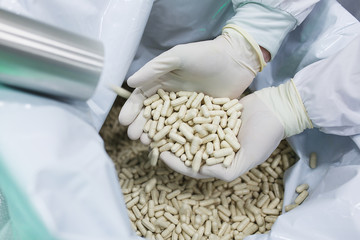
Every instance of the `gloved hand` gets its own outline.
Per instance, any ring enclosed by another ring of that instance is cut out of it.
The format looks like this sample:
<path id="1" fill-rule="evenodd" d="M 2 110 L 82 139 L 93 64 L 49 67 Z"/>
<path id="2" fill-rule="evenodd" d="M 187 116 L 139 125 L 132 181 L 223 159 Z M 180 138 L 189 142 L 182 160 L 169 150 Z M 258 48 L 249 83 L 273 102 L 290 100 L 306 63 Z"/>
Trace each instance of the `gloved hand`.
<path id="1" fill-rule="evenodd" d="M 203 92 L 208 95 L 215 97 L 223 97 L 238 98 L 250 84 L 255 76 L 265 65 L 264 58 L 259 46 L 255 42 L 252 37 L 241 29 L 234 25 L 229 25 L 224 27 L 222 35 L 213 40 L 179 45 L 160 55 L 149 62 L 137 72 L 127 80 L 129 86 L 136 88 L 121 110 L 119 117 L 120 123 L 125 126 L 129 125 L 128 132 L 129 137 L 134 140 L 140 137 L 146 120 L 139 114 L 143 106 L 143 100 L 152 95 L 160 88 L 169 91 L 176 91 L 183 90 Z"/>
<path id="2" fill-rule="evenodd" d="M 196 178 L 204 178 L 215 177 L 227 181 L 231 181 L 240 176 L 252 168 L 260 164 L 266 160 L 276 148 L 282 139 L 299 133 L 308 128 L 312 128 L 312 124 L 307 115 L 306 110 L 292 80 L 277 87 L 266 88 L 249 95 L 241 99 L 239 103 L 243 104 L 242 121 L 242 125 L 239 132 L 238 138 L 242 148 L 237 152 L 231 165 L 227 169 L 221 164 L 210 166 L 203 166 L 197 174 L 190 168 L 185 166 L 183 162 L 177 158 L 170 152 L 164 152 L 159 156 L 169 167 L 178 172 Z"/>

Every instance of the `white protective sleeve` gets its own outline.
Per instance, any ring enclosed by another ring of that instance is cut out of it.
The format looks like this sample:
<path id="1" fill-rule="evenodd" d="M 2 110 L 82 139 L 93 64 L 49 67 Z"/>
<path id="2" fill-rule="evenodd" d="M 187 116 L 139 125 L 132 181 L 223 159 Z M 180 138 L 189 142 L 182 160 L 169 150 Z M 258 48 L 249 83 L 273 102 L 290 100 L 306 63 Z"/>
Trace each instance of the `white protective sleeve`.
<path id="1" fill-rule="evenodd" d="M 360 75 L 358 62 L 360 62 L 360 34 L 348 45 L 344 49 L 330 57 L 317 62 L 306 67 L 296 74 L 294 78 L 294 82 L 300 94 L 309 116 L 315 127 L 319 128 L 323 132 L 330 134 L 349 136 L 360 134 Z"/>
<path id="2" fill-rule="evenodd" d="M 256 41 L 260 45 L 269 51 L 273 60 L 280 46 L 287 34 L 301 24 L 308 15 L 319 0 L 304 0 L 300 1 L 286 0 L 279 1 L 269 0 L 246 1 L 242 0 L 233 0 L 234 9 L 236 13 L 227 23 L 237 25 L 246 30 Z"/>

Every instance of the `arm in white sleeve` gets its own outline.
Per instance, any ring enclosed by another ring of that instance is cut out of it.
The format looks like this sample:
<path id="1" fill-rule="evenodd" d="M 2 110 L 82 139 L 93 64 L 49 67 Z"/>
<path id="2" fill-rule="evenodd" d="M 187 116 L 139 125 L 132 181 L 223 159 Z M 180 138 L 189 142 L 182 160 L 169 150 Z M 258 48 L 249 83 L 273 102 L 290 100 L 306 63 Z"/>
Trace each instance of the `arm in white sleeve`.
<path id="1" fill-rule="evenodd" d="M 360 134 L 360 72 L 359 68 L 360 56 L 360 35 L 343 49 L 331 57 L 322 60 L 312 64 L 303 69 L 294 76 L 294 82 L 309 116 L 314 126 L 326 133 L 346 136 L 350 136 Z"/>
<path id="2" fill-rule="evenodd" d="M 297 27 L 306 17 L 310 13 L 314 6 L 319 0 L 281 0 L 279 1 L 267 0 L 247 1 L 241 0 L 233 0 L 234 9 L 236 13 L 226 24 L 234 24 L 243 29 L 253 37 L 258 44 L 269 51 L 273 60 L 282 42 L 288 33 Z"/>

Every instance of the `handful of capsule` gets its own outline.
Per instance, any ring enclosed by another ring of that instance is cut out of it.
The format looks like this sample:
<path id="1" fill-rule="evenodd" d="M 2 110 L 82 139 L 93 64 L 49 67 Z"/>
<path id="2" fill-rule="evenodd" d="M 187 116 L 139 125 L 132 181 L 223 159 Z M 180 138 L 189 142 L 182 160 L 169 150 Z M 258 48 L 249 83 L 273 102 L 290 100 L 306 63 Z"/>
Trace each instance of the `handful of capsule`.
<path id="1" fill-rule="evenodd" d="M 144 108 L 143 116 L 148 119 L 143 130 L 153 142 L 149 145 L 152 149 L 149 155 L 152 167 L 156 165 L 161 152 L 166 151 L 171 151 L 184 162 L 185 166 L 192 167 L 193 171 L 198 172 L 200 168 L 203 164 L 212 165 L 221 163 L 226 167 L 230 166 L 234 158 L 235 154 L 240 148 L 240 144 L 237 139 L 237 137 L 241 124 L 241 111 L 243 107 L 237 99 L 230 100 L 229 98 L 213 98 L 202 93 L 190 92 L 189 91 L 169 92 L 159 89 L 157 93 L 148 98 L 144 102 L 145 110 Z"/>

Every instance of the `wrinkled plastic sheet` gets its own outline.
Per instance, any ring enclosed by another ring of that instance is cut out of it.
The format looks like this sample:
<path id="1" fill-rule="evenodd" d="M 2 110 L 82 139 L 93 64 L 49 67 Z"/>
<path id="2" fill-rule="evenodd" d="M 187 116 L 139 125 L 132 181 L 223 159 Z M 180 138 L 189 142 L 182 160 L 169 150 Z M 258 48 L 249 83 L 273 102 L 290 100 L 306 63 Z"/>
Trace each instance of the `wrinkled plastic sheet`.
<path id="1" fill-rule="evenodd" d="M 86 102 L 76 101 L 61 101 L 0 85 L 0 190 L 0 239 L 134 239 L 138 238 L 131 228 L 113 164 L 104 149 L 103 142 L 98 133 L 116 97 L 109 87 L 113 85 L 121 86 L 142 36 L 153 2 L 149 0 L 82 0 L 70 1 L 54 0 L 50 1 L 44 0 L 37 1 L 29 0 L 0 0 L 0 8 L 35 19 L 102 41 L 105 47 L 105 65 L 99 84 L 93 97 Z"/>

